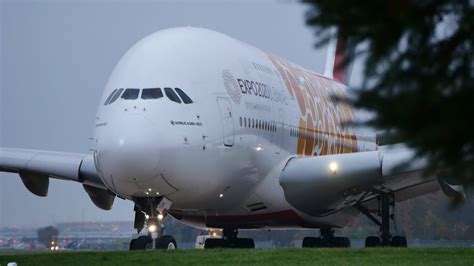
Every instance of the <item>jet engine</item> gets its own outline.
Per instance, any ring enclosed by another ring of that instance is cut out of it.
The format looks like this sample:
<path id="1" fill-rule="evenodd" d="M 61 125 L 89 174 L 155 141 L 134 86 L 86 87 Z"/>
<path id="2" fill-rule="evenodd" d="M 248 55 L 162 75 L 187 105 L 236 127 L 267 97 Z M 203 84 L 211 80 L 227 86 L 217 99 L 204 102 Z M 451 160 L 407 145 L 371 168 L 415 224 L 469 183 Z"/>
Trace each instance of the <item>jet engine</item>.
<path id="1" fill-rule="evenodd" d="M 280 185 L 282 186 L 286 200 L 295 208 L 312 216 L 321 216 L 344 207 L 344 203 L 349 199 L 371 189 L 371 187 L 381 184 L 383 180 L 381 164 L 381 159 L 378 151 L 365 152 L 301 158 L 291 158 L 280 175 Z"/>

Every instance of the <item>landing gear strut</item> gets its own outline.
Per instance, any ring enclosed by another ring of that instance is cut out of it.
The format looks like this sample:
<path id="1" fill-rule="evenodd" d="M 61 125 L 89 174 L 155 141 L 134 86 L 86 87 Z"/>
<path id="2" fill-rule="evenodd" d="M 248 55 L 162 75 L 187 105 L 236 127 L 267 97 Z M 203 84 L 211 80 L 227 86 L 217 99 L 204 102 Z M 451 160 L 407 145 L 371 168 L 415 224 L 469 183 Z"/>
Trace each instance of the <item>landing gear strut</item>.
<path id="1" fill-rule="evenodd" d="M 334 229 L 330 228 L 331 227 L 328 227 L 324 228 L 320 228 L 320 237 L 305 237 L 303 240 L 302 247 L 305 248 L 310 248 L 315 247 L 319 248 L 324 247 L 340 247 L 347 248 L 351 246 L 351 243 L 349 238 L 345 237 L 335 237 L 334 234 Z"/>
<path id="2" fill-rule="evenodd" d="M 376 191 L 378 195 L 378 207 L 376 211 L 371 211 L 359 204 L 354 205 L 356 208 L 365 215 L 380 228 L 380 232 L 379 236 L 368 236 L 365 241 L 365 246 L 368 247 L 390 246 L 397 247 L 407 247 L 407 239 L 403 236 L 393 236 L 390 232 L 390 220 L 394 221 L 395 204 L 395 200 L 394 196 L 392 192 Z M 378 219 L 371 213 L 375 213 L 380 218 Z"/>
<path id="3" fill-rule="evenodd" d="M 143 235 L 131 240 L 130 245 L 130 250 L 159 249 L 176 249 L 177 245 L 175 239 L 171 236 L 167 235 L 163 235 L 164 227 L 163 221 L 171 205 L 170 201 L 163 197 L 151 197 L 147 198 L 135 198 L 135 219 L 134 226 L 138 233 L 145 228 L 147 231 L 147 235 Z"/>
<path id="4" fill-rule="evenodd" d="M 223 238 L 210 238 L 206 239 L 205 244 L 205 249 L 216 248 L 247 248 L 251 249 L 255 248 L 254 240 L 250 238 L 238 238 L 237 236 L 238 232 L 238 228 L 223 228 Z"/>

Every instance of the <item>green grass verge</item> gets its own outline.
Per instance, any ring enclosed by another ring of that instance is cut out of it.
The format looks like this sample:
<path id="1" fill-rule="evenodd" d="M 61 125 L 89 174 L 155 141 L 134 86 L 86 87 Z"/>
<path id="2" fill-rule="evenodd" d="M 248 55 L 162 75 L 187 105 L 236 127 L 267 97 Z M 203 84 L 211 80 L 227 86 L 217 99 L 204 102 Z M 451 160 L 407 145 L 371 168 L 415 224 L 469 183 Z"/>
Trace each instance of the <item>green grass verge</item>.
<path id="1" fill-rule="evenodd" d="M 8 254 L 0 255 L 0 266 L 6 266 L 7 262 L 16 261 L 19 266 L 34 265 L 157 265 L 219 265 L 223 264 L 230 265 L 400 265 L 474 265 L 474 249 L 468 248 L 415 248 L 411 249 L 381 248 L 379 249 L 266 249 L 244 250 L 179 250 L 167 251 L 163 250 L 147 251 L 136 251 L 130 252 L 126 251 L 106 252 L 68 252 L 21 254 Z"/>

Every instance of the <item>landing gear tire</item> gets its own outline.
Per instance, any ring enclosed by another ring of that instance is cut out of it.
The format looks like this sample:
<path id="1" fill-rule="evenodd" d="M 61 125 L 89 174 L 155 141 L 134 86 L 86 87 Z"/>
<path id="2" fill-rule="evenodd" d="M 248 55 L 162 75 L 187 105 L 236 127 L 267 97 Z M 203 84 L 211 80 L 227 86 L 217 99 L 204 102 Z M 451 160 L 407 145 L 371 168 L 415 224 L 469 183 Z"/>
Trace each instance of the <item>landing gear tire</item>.
<path id="1" fill-rule="evenodd" d="M 255 244 L 253 239 L 249 238 L 237 238 L 238 232 L 238 228 L 223 228 L 223 238 L 210 238 L 206 239 L 204 249 L 221 248 L 246 248 L 251 249 L 255 248 Z"/>
<path id="2" fill-rule="evenodd" d="M 133 239 L 131 240 L 129 249 L 132 250 L 144 250 L 148 248 L 149 250 L 151 243 L 151 237 L 147 236 L 141 236 L 136 239 Z"/>
<path id="3" fill-rule="evenodd" d="M 137 250 L 136 245 L 136 239 L 132 239 L 129 246 L 129 250 Z"/>
<path id="4" fill-rule="evenodd" d="M 168 235 L 164 235 L 156 239 L 155 249 L 177 249 L 177 245 L 176 241 L 172 236 Z"/>
<path id="5" fill-rule="evenodd" d="M 365 247 L 377 247 L 381 246 L 382 243 L 380 237 L 376 236 L 367 236 L 365 240 Z"/>
<path id="6" fill-rule="evenodd" d="M 393 236 L 390 242 L 391 246 L 394 247 L 407 247 L 407 241 L 405 237 L 401 236 Z"/>
<path id="7" fill-rule="evenodd" d="M 153 245 L 152 238 L 149 236 L 141 236 L 136 239 L 131 240 L 129 249 L 132 250 L 138 250 L 153 249 Z M 155 245 L 155 249 L 177 249 L 177 244 L 175 240 L 172 236 L 166 235 L 165 235 L 156 239 Z"/>

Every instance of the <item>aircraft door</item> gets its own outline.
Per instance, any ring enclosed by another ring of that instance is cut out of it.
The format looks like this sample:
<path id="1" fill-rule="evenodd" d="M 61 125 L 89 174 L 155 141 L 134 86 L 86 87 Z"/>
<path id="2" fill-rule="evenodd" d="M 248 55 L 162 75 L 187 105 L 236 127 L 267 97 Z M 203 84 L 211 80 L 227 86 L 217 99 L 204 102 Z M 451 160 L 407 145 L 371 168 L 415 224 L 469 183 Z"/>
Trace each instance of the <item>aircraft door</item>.
<path id="1" fill-rule="evenodd" d="M 234 143 L 234 127 L 232 110 L 230 102 L 228 98 L 222 97 L 217 97 L 217 101 L 219 108 L 222 123 L 223 133 L 223 142 L 225 146 L 232 147 Z"/>

